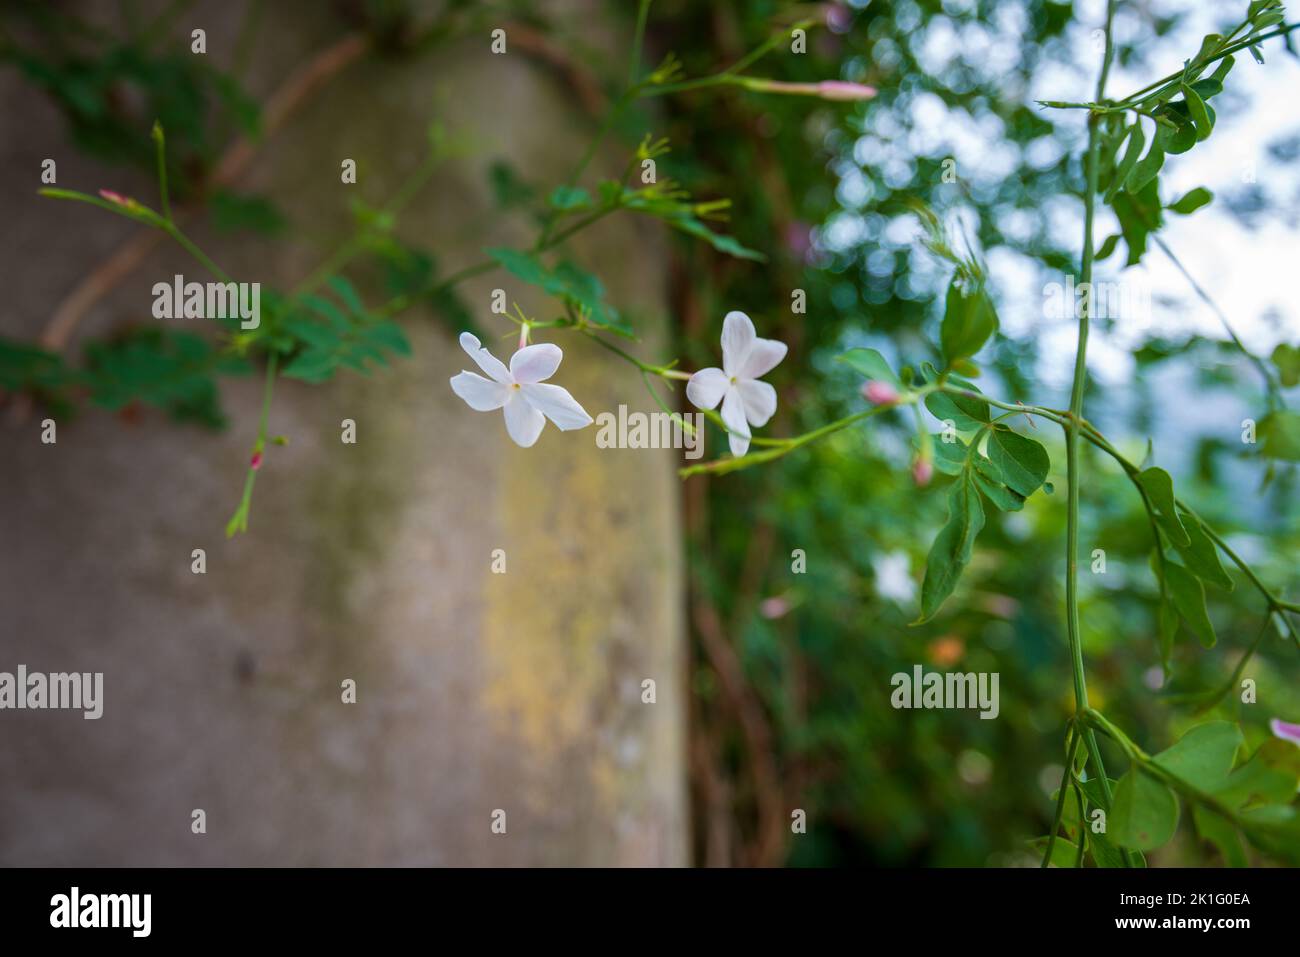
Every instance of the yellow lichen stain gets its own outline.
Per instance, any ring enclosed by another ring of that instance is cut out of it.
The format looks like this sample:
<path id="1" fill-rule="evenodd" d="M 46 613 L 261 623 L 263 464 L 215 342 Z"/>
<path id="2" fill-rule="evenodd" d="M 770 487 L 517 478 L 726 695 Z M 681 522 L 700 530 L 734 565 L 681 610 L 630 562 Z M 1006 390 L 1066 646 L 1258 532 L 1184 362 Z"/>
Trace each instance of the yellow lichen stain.
<path id="1" fill-rule="evenodd" d="M 618 777 L 605 749 L 592 746 L 599 729 L 599 711 L 616 691 L 610 675 L 609 623 L 619 610 L 620 588 L 635 588 L 640 566 L 637 541 L 614 525 L 609 499 L 636 502 L 639 482 L 626 461 L 596 447 L 594 427 L 563 433 L 549 423 L 536 446 L 524 450 L 511 445 L 505 450 L 497 503 L 499 527 L 504 530 L 508 572 L 490 576 L 485 592 L 484 643 L 487 666 L 486 708 L 500 729 L 518 739 L 532 759 L 542 764 L 575 747 L 585 748 L 591 758 L 592 788 L 612 798 Z M 591 358 L 581 362 L 567 354 L 559 379 L 577 395 L 599 397 L 608 387 Z"/>

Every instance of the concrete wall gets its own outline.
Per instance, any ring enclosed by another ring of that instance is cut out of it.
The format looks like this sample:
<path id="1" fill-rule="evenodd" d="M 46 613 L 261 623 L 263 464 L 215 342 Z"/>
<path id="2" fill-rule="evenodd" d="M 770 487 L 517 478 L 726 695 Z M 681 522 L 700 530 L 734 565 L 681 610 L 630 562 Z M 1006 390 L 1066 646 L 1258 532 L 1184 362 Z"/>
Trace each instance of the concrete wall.
<path id="1" fill-rule="evenodd" d="M 446 327 L 418 310 L 404 318 L 415 356 L 369 379 L 346 373 L 324 387 L 281 381 L 269 425 L 291 443 L 266 455 L 248 534 L 226 542 L 222 527 L 237 501 L 260 402 L 260 375 L 222 386 L 232 428 L 217 434 L 169 423 L 154 410 L 132 419 L 93 410 L 59 425 L 57 445 L 40 444 L 40 413 L 0 433 L 0 670 L 104 672 L 104 718 L 89 722 L 74 712 L 0 711 L 0 865 L 685 864 L 687 852 L 680 544 L 672 452 L 597 450 L 594 429 L 562 434 L 551 425 L 529 451 L 509 443 L 500 414 L 474 413 L 450 392 L 448 377 L 471 365 Z M 500 155 L 543 184 L 562 181 L 595 127 L 557 77 L 520 52 L 492 57 L 486 37 L 474 36 L 420 59 L 393 63 L 366 58 L 337 77 L 261 150 L 240 188 L 269 194 L 292 221 L 284 241 L 195 234 L 237 278 L 287 287 L 348 234 L 350 197 L 381 204 L 423 156 L 426 125 L 435 116 L 475 145 L 471 156 L 447 165 L 403 216 L 400 233 L 437 251 L 449 270 L 480 259 L 483 245 L 528 243 L 529 224 L 493 213 L 486 169 Z M 9 71 L 0 76 L 4 299 L 0 333 L 33 340 L 70 286 L 136 231 L 133 225 L 93 209 L 35 198 L 42 158 L 58 157 L 59 186 L 156 196 L 144 174 L 99 167 L 76 154 L 52 105 Z M 610 220 L 574 242 L 574 256 L 606 278 L 611 300 L 638 315 L 645 355 L 659 358 L 664 307 L 661 237 L 642 222 Z M 338 36 L 339 25 L 312 5 L 267 6 L 251 85 L 261 93 Z M 557 379 L 593 414 L 619 405 L 654 408 L 633 369 L 571 334 L 557 334 L 566 356 Z M 90 312 L 73 349 L 127 322 L 150 323 L 151 284 L 179 272 L 205 279 L 182 253 L 164 247 Z M 513 329 L 487 311 L 491 289 L 499 286 L 541 318 L 556 314 L 536 291 L 496 272 L 461 287 L 480 324 L 498 335 Z M 188 18 L 208 30 L 209 56 L 226 63 L 236 12 L 210 3 Z M 580 3 L 575 26 L 591 44 L 626 41 L 592 31 L 607 7 Z M 360 183 L 339 184 L 341 158 L 358 160 Z M 191 574 L 191 549 L 207 549 L 207 575 Z M 342 418 L 356 419 L 358 444 L 339 442 Z M 641 703 L 641 679 L 657 680 L 657 704 Z M 507 835 L 491 834 L 491 813 L 507 810 Z M 191 834 L 192 809 L 206 810 L 207 834 Z M 344 678 L 358 682 L 356 705 L 339 700 Z M 490 573 L 495 548 L 506 550 L 507 574 Z M 613 149 L 596 164 L 613 172 L 625 159 Z M 511 343 L 498 337 L 487 343 L 504 358 Z"/>

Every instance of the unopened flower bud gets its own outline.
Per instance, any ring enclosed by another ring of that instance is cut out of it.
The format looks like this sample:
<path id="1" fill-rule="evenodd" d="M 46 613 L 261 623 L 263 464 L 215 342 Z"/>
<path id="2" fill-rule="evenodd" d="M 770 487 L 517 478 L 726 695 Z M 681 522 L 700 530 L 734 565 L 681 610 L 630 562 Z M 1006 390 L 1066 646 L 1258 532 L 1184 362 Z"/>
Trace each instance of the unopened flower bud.
<path id="1" fill-rule="evenodd" d="M 260 469 L 263 459 L 263 455 L 261 451 L 257 451 L 252 456 L 250 462 L 250 468 L 255 471 Z"/>
<path id="2" fill-rule="evenodd" d="M 933 465 L 930 459 L 926 458 L 918 458 L 914 463 L 912 469 L 912 474 L 915 484 L 919 487 L 927 486 L 933 477 Z"/>
<path id="3" fill-rule="evenodd" d="M 850 101 L 872 99 L 877 95 L 877 90 L 873 87 L 858 83 L 842 81 L 822 81 L 818 86 L 818 92 L 820 97 L 827 100 Z"/>
<path id="4" fill-rule="evenodd" d="M 888 383 L 872 379 L 864 384 L 861 391 L 863 396 L 871 403 L 879 406 L 896 404 L 899 397 L 895 388 Z"/>

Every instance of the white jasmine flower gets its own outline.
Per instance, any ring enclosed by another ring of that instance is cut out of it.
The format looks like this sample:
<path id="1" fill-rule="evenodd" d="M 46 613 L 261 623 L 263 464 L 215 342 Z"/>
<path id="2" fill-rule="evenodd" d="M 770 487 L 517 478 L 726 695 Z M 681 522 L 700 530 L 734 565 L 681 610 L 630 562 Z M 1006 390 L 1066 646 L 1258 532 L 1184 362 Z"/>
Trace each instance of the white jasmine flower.
<path id="1" fill-rule="evenodd" d="M 531 447 L 542 433 L 547 417 L 563 431 L 580 429 L 592 423 L 592 419 L 566 389 L 543 382 L 554 374 L 562 359 L 562 350 L 554 344 L 539 344 L 522 347 L 511 356 L 509 367 L 496 358 L 470 333 L 462 332 L 459 343 L 489 378 L 465 370 L 450 379 L 452 390 L 477 412 L 503 409 L 507 432 L 514 442 L 524 448 Z"/>
<path id="2" fill-rule="evenodd" d="M 750 426 L 761 427 L 768 422 L 776 410 L 777 396 L 774 387 L 758 379 L 776 366 L 787 354 L 787 345 L 778 341 L 758 338 L 752 321 L 743 312 L 733 311 L 725 315 L 721 339 L 723 367 L 702 369 L 691 376 L 686 389 L 688 399 L 699 409 L 712 410 L 721 402 L 721 416 L 727 427 L 730 447 L 734 456 L 743 456 L 748 450 L 751 435 Z"/>

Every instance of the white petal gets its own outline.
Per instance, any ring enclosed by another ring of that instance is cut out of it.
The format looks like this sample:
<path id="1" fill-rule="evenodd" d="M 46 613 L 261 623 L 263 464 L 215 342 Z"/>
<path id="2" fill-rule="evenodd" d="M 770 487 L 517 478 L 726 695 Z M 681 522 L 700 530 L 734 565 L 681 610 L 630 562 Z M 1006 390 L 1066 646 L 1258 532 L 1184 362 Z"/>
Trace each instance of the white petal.
<path id="1" fill-rule="evenodd" d="M 750 431 L 746 421 L 744 403 L 738 389 L 732 388 L 727 391 L 722 402 L 721 416 L 729 432 L 728 437 L 731 450 L 734 456 L 739 457 L 744 455 L 749 447 Z"/>
<path id="2" fill-rule="evenodd" d="M 466 352 L 487 375 L 499 383 L 508 384 L 512 382 L 510 374 L 504 363 L 494 357 L 486 348 L 482 347 L 478 338 L 467 332 L 462 332 L 459 338 L 460 345 Z"/>
<path id="3" fill-rule="evenodd" d="M 787 345 L 776 340 L 757 338 L 754 343 L 740 371 L 736 376 L 740 379 L 757 379 L 764 375 L 780 363 L 787 353 Z"/>
<path id="4" fill-rule="evenodd" d="M 502 407 L 509 398 L 509 387 L 467 371 L 463 371 L 450 379 L 450 384 L 454 392 L 476 411 L 491 411 Z"/>
<path id="5" fill-rule="evenodd" d="M 539 383 L 523 383 L 520 388 L 522 396 L 532 407 L 549 418 L 563 431 L 580 429 L 592 423 L 592 418 L 571 395 L 568 391 L 559 386 Z"/>
<path id="6" fill-rule="evenodd" d="M 545 417 L 528 403 L 518 396 L 514 396 L 505 405 L 504 413 L 507 431 L 512 440 L 521 447 L 527 448 L 535 444 L 545 425 Z"/>
<path id="7" fill-rule="evenodd" d="M 754 427 L 762 427 L 770 420 L 777 407 L 777 393 L 773 386 L 765 382 L 753 380 L 740 380 L 736 387 L 743 401 L 745 415 L 749 424 Z"/>
<path id="8" fill-rule="evenodd" d="M 725 315 L 721 339 L 723 359 L 723 368 L 729 378 L 737 376 L 743 367 L 756 337 L 754 325 L 747 315 L 738 311 L 732 311 Z"/>
<path id="9" fill-rule="evenodd" d="M 713 410 L 722 399 L 729 385 L 729 379 L 722 369 L 711 367 L 695 372 L 688 381 L 686 388 L 686 394 L 689 401 L 698 408 L 706 410 Z"/>
<path id="10" fill-rule="evenodd" d="M 510 359 L 510 372 L 516 383 L 537 383 L 550 378 L 558 368 L 562 359 L 562 350 L 554 344 L 545 343 L 527 346 L 515 352 Z"/>

